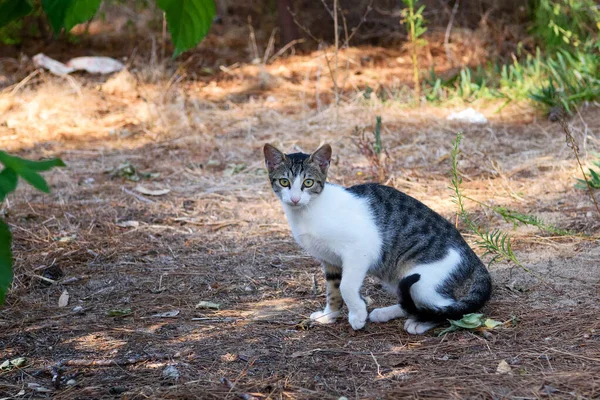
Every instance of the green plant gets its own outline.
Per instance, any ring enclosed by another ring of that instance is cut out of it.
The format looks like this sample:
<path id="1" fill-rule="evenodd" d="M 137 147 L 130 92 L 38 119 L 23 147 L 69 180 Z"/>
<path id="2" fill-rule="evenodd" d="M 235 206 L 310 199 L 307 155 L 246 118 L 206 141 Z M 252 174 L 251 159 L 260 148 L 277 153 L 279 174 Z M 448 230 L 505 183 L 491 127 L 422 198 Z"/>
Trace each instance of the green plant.
<path id="1" fill-rule="evenodd" d="M 418 0 L 402 0 L 406 7 L 401 14 L 402 17 L 401 22 L 405 25 L 409 35 L 409 39 L 411 43 L 411 47 L 413 70 L 413 77 L 416 103 L 420 102 L 420 87 L 419 66 L 417 54 L 418 47 L 420 47 L 426 44 L 426 41 L 420 37 L 425 33 L 427 29 L 424 25 L 425 21 L 423 17 L 424 5 L 415 10 L 415 7 Z"/>
<path id="2" fill-rule="evenodd" d="M 454 142 L 451 152 L 451 159 L 452 163 L 451 170 L 451 181 L 454 201 L 458 206 L 458 216 L 468 229 L 478 237 L 477 245 L 485 251 L 484 255 L 491 254 L 492 258 L 488 265 L 501 260 L 506 260 L 511 262 L 529 272 L 529 270 L 520 263 L 513 251 L 510 238 L 507 233 L 499 230 L 486 231 L 475 225 L 466 211 L 464 205 L 464 197 L 459 186 L 462 182 L 462 178 L 458 170 L 458 160 L 459 148 L 463 135 L 459 132 Z"/>
<path id="3" fill-rule="evenodd" d="M 484 331 L 491 330 L 499 326 L 505 325 L 502 322 L 488 318 L 486 318 L 483 314 L 475 313 L 471 313 L 469 314 L 465 314 L 462 319 L 458 320 L 448 320 L 450 323 L 450 327 L 447 328 L 438 333 L 438 337 L 448 333 L 460 330 L 480 331 Z"/>
<path id="4" fill-rule="evenodd" d="M 587 177 L 587 181 L 590 187 L 594 189 L 600 189 L 600 171 L 597 171 L 589 167 L 589 176 Z M 577 179 L 577 183 L 575 186 L 576 188 L 586 190 L 588 189 L 588 187 L 585 180 L 581 179 Z M 594 162 L 594 165 L 600 168 L 600 158 L 599 156 L 598 161 Z"/>
<path id="5" fill-rule="evenodd" d="M 581 49 L 588 51 L 594 48 L 600 49 L 600 44 L 598 33 L 600 26 L 600 10 L 596 1 L 592 0 L 533 0 L 531 10 L 533 23 L 532 32 L 545 47 L 551 50 L 563 48 L 572 49 Z"/>
<path id="6" fill-rule="evenodd" d="M 40 161 L 32 161 L 9 155 L 3 151 L 0 151 L 0 162 L 5 166 L 0 173 L 0 201 L 3 201 L 8 194 L 16 189 L 19 177 L 23 179 L 40 191 L 48 193 L 50 190 L 46 181 L 38 172 L 47 171 L 55 167 L 66 166 L 60 159 L 52 159 Z M 5 295 L 9 288 L 13 278 L 12 265 L 11 240 L 11 234 L 8 225 L 0 219 L 0 305 L 4 302 Z"/>
<path id="7" fill-rule="evenodd" d="M 600 97 L 600 55 L 581 51 L 572 54 L 564 50 L 559 50 L 554 57 L 550 57 L 546 60 L 545 67 L 547 79 L 547 84 L 542 84 L 531 91 L 530 98 L 549 107 L 562 106 L 568 114 L 572 114 L 574 106 L 585 101 L 592 101 Z"/>
<path id="8" fill-rule="evenodd" d="M 174 47 L 174 57 L 191 48 L 201 41 L 207 34 L 216 12 L 214 0 L 156 0 L 158 7 L 164 11 Z M 55 33 L 59 33 L 64 29 L 67 33 L 76 25 L 91 19 L 97 12 L 102 0 L 42 0 L 42 7 Z M 29 14 L 34 10 L 31 0 L 0 0 L 0 28 Z"/>
<path id="9" fill-rule="evenodd" d="M 528 214 L 524 214 L 514 210 L 508 209 L 504 207 L 497 206 L 492 208 L 494 212 L 503 217 L 506 222 L 512 222 L 515 226 L 520 223 L 527 225 L 535 226 L 540 229 L 560 236 L 573 235 L 573 233 L 569 231 L 561 229 L 551 224 L 546 223 L 540 218 L 536 216 Z"/>
<path id="10" fill-rule="evenodd" d="M 428 101 L 439 102 L 455 99 L 470 102 L 480 99 L 505 99 L 500 109 L 512 101 L 531 99 L 547 108 L 559 106 L 565 109 L 568 114 L 572 114 L 575 107 L 583 102 L 591 102 L 600 98 L 600 54 L 593 52 L 559 50 L 554 55 L 544 57 L 538 48 L 535 56 L 529 55 L 522 60 L 515 60 L 509 65 L 490 64 L 473 70 L 467 67 L 446 79 L 439 78 L 432 70 L 423 83 L 423 91 Z"/>
<path id="11" fill-rule="evenodd" d="M 540 218 L 534 215 L 526 214 L 500 206 L 491 206 L 464 195 L 463 197 L 480 205 L 491 210 L 502 217 L 507 222 L 512 222 L 515 226 L 520 223 L 526 225 L 535 226 L 542 230 L 562 236 L 567 235 L 573 235 L 573 232 L 561 229 L 551 224 L 546 223 Z"/>

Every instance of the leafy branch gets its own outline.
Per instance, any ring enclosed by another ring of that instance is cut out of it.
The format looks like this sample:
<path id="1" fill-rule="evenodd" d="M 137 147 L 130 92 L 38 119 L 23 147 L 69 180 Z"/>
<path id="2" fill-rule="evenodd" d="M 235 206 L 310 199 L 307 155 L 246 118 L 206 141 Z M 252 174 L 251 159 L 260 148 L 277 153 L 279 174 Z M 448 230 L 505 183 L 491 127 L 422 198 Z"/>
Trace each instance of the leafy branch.
<path id="1" fill-rule="evenodd" d="M 7 195 L 15 190 L 17 186 L 19 177 L 23 179 L 37 189 L 43 192 L 48 193 L 50 189 L 46 181 L 38 172 L 47 171 L 55 167 L 61 167 L 65 166 L 64 162 L 59 159 L 52 159 L 40 161 L 33 161 L 10 155 L 3 151 L 0 151 L 0 163 L 4 164 L 4 169 L 0 173 L 0 201 L 4 200 Z M 8 226 L 4 221 L 0 219 L 0 304 L 3 304 L 7 292 L 13 279 L 11 243 L 11 234 Z"/>
<path id="2" fill-rule="evenodd" d="M 216 8 L 214 0 L 156 0 L 158 7 L 164 11 L 174 48 L 173 58 L 198 44 L 206 35 L 212 24 L 213 19 L 216 13 Z M 64 29 L 67 33 L 76 25 L 87 21 L 94 17 L 100 6 L 102 0 L 42 0 L 41 4 L 55 33 L 59 33 Z M 32 13 L 34 9 L 32 0 L 0 0 L 0 28 L 12 21 L 16 20 Z"/>
<path id="3" fill-rule="evenodd" d="M 512 222 L 515 226 L 519 223 L 526 225 L 535 226 L 541 230 L 561 236 L 573 235 L 574 233 L 570 231 L 561 229 L 551 224 L 546 223 L 540 218 L 536 216 L 522 213 L 518 211 L 499 206 L 491 206 L 463 194 L 463 197 L 480 205 L 491 210 L 502 217 L 507 222 Z"/>

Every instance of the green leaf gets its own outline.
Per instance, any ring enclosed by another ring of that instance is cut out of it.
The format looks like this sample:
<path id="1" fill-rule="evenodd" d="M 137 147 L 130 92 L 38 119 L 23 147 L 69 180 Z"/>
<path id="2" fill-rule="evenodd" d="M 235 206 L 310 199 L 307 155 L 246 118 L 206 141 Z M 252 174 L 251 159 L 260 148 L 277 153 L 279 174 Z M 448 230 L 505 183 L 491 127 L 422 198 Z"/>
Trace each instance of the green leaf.
<path id="1" fill-rule="evenodd" d="M 9 168 L 4 168 L 0 174 L 0 202 L 3 201 L 7 194 L 15 190 L 18 180 L 17 175 L 13 169 Z"/>
<path id="2" fill-rule="evenodd" d="M 11 238 L 11 234 L 8 225 L 4 221 L 0 220 L 0 304 L 3 304 L 7 292 L 10 287 L 13 278 L 12 265 Z"/>
<path id="3" fill-rule="evenodd" d="M 42 5 L 49 19 L 55 33 L 59 33 L 63 28 L 68 32 L 76 25 L 87 21 L 93 17 L 100 6 L 101 0 L 42 0 Z"/>
<path id="4" fill-rule="evenodd" d="M 43 192 L 48 193 L 50 192 L 49 186 L 43 177 L 36 172 L 28 169 L 24 169 L 19 171 L 19 175 L 29 183 L 37 189 Z"/>
<path id="5" fill-rule="evenodd" d="M 469 314 L 465 314 L 461 320 L 450 320 L 450 323 L 455 326 L 465 329 L 474 329 L 482 325 L 482 320 L 483 314 L 478 314 L 473 313 Z"/>
<path id="6" fill-rule="evenodd" d="M 130 308 L 125 308 L 121 309 L 112 309 L 107 311 L 107 316 L 114 317 L 121 317 L 126 316 L 132 313 L 132 309 Z"/>
<path id="7" fill-rule="evenodd" d="M 165 12 L 169 30 L 175 49 L 173 57 L 176 57 L 184 51 L 193 47 L 201 41 L 207 34 L 216 13 L 216 9 L 214 0 L 157 0 L 157 5 Z"/>
<path id="8" fill-rule="evenodd" d="M 4 164 L 7 168 L 12 170 L 19 176 L 20 176 L 33 186 L 39 190 L 48 193 L 50 190 L 44 178 L 35 171 L 46 171 L 52 168 L 52 167 L 65 166 L 64 162 L 59 159 L 53 159 L 38 161 L 33 161 L 10 155 L 0 150 L 0 162 Z M 8 179 L 9 179 L 8 184 L 12 183 L 10 173 L 7 171 Z M 1 177 L 0 178 L 0 192 L 2 189 Z M 13 186 L 11 190 L 15 190 Z"/>
<path id="9" fill-rule="evenodd" d="M 17 19 L 25 16 L 29 14 L 33 9 L 33 8 L 29 0 L 0 0 L 0 28 L 6 25 L 10 22 Z"/>
<path id="10" fill-rule="evenodd" d="M 23 160 L 23 164 L 25 167 L 34 171 L 47 171 L 55 167 L 63 167 L 67 165 L 60 159 L 54 158 L 56 159 L 50 159 L 39 161 Z"/>
<path id="11" fill-rule="evenodd" d="M 490 329 L 492 329 L 498 326 L 503 325 L 503 323 L 499 321 L 488 318 L 484 322 L 484 326 Z"/>

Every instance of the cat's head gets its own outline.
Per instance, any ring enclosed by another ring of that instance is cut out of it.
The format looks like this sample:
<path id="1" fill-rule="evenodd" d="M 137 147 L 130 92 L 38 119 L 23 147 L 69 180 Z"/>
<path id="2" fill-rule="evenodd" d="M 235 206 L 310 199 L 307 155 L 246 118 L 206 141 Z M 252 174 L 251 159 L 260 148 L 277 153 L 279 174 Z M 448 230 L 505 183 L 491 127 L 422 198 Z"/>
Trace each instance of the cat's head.
<path id="1" fill-rule="evenodd" d="M 326 181 L 328 168 L 330 164 L 332 151 L 329 144 L 324 145 L 310 155 L 303 153 L 284 154 L 273 146 L 265 143 L 264 150 L 265 161 L 273 190 L 283 203 L 293 207 L 304 207 L 314 198 L 320 195 L 324 187 Z"/>

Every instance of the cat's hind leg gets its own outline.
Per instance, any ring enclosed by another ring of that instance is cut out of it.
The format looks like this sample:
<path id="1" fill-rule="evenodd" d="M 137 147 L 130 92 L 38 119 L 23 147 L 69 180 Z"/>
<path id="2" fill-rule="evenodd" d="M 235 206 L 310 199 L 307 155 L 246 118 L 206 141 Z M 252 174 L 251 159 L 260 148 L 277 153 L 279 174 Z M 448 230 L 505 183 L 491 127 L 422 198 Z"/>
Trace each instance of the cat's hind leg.
<path id="1" fill-rule="evenodd" d="M 420 322 L 412 318 L 408 318 L 404 325 L 404 329 L 407 333 L 412 334 L 422 334 L 431 329 L 440 324 L 437 322 L 428 321 L 424 322 Z"/>
<path id="2" fill-rule="evenodd" d="M 461 255 L 455 249 L 450 249 L 446 257 L 436 262 L 418 265 L 411 269 L 405 277 L 400 281 L 399 290 L 401 307 L 411 316 L 405 323 L 404 328 L 409 334 L 422 334 L 446 320 L 444 310 L 457 301 L 449 295 L 449 287 L 452 283 L 452 275 L 461 262 Z"/>
<path id="3" fill-rule="evenodd" d="M 323 267 L 326 279 L 327 291 L 327 303 L 324 310 L 315 312 L 310 315 L 310 319 L 323 324 L 327 324 L 335 322 L 340 313 L 343 303 L 343 302 L 340 290 L 340 284 L 342 276 L 342 268 L 325 263 L 323 263 Z"/>
<path id="4" fill-rule="evenodd" d="M 387 322 L 393 319 L 409 316 L 408 315 L 405 310 L 398 304 L 391 306 L 373 309 L 369 315 L 369 321 L 379 323 Z"/>

